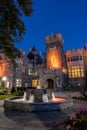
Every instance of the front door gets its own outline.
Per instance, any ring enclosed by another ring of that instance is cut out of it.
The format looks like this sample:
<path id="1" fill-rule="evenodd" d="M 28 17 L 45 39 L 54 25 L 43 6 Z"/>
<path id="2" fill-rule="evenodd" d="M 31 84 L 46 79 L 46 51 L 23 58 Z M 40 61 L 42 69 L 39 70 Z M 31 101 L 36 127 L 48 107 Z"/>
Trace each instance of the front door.
<path id="1" fill-rule="evenodd" d="M 53 89 L 54 89 L 54 83 L 53 79 L 50 79 L 50 78 L 46 80 L 46 88 Z"/>

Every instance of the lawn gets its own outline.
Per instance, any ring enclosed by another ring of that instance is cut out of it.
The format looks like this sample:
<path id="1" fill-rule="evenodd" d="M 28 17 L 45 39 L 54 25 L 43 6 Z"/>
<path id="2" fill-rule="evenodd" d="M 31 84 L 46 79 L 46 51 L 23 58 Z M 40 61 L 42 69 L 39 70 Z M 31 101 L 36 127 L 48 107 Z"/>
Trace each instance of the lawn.
<path id="1" fill-rule="evenodd" d="M 0 94 L 0 100 L 12 97 L 14 95 L 10 94 Z"/>

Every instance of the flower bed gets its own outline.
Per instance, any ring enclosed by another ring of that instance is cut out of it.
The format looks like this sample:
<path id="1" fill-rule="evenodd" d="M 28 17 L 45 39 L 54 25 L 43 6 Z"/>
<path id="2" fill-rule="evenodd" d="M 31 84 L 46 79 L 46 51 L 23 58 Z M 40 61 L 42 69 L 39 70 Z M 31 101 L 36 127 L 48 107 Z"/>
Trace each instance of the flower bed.
<path id="1" fill-rule="evenodd" d="M 75 115 L 70 116 L 69 118 L 65 120 L 65 124 L 64 127 L 60 130 L 87 130 L 87 110 L 82 110 L 84 109 L 80 108 L 77 110 L 77 114 Z"/>

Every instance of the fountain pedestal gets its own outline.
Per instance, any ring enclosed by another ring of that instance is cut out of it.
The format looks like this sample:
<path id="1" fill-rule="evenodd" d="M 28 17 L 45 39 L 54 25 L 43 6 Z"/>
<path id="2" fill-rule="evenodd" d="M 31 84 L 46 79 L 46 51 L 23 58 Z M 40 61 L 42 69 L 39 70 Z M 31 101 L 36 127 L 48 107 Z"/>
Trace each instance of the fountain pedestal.
<path id="1" fill-rule="evenodd" d="M 49 102 L 47 94 L 43 94 L 43 102 Z"/>

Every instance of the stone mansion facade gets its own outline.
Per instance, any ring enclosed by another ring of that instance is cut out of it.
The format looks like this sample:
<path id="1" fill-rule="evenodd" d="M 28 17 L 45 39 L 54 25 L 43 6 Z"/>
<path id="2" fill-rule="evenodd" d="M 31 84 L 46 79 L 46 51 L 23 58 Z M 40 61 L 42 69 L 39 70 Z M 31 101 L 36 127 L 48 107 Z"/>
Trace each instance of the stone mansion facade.
<path id="1" fill-rule="evenodd" d="M 84 84 L 86 79 L 87 61 L 87 49 L 81 49 L 69 51 L 66 51 L 66 54 L 63 50 L 63 47 L 64 41 L 61 34 L 59 33 L 55 34 L 52 34 L 48 36 L 45 37 L 46 49 L 46 54 L 44 53 L 40 54 L 39 51 L 38 53 L 35 47 L 29 49 L 29 51 L 27 55 L 22 49 L 20 49 L 21 55 L 20 59 L 18 56 L 16 59 L 17 67 L 15 68 L 10 64 L 10 60 L 2 53 L 0 53 L 0 82 L 4 90 L 5 89 L 6 89 L 10 91 L 13 85 L 17 88 L 24 87 L 37 87 L 38 85 L 44 88 L 50 88 L 55 90 L 59 90 L 66 86 L 67 83 L 69 83 L 73 85 L 74 86 L 81 86 L 83 82 Z"/>

